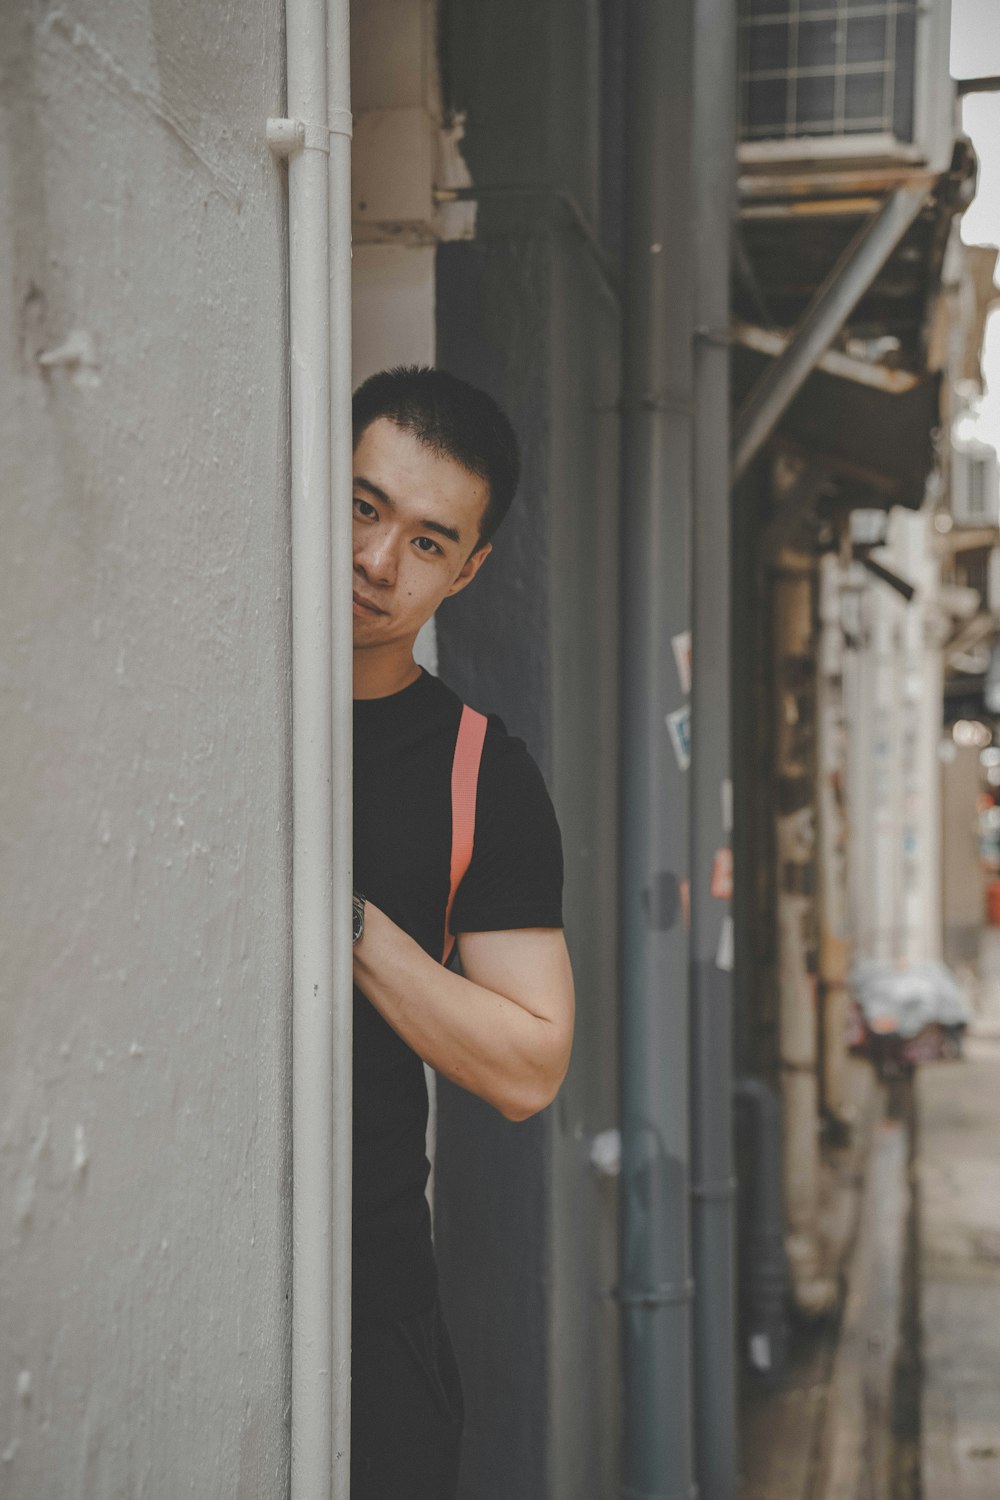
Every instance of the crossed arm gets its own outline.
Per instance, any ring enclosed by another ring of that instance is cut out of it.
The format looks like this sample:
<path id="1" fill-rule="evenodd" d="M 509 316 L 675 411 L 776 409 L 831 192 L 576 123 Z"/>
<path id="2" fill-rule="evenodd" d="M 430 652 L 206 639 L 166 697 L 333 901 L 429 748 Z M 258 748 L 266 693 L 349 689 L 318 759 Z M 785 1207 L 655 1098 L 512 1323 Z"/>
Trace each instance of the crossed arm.
<path id="1" fill-rule="evenodd" d="M 408 1045 L 438 1072 L 487 1101 L 509 1120 L 523 1120 L 551 1103 L 568 1067 L 573 1034 L 574 992 L 570 963 L 562 929 L 538 928 L 464 934 L 457 938 L 463 974 L 445 969 L 371 902 L 366 905 L 365 932 L 354 951 L 354 980 L 360 990 Z"/>

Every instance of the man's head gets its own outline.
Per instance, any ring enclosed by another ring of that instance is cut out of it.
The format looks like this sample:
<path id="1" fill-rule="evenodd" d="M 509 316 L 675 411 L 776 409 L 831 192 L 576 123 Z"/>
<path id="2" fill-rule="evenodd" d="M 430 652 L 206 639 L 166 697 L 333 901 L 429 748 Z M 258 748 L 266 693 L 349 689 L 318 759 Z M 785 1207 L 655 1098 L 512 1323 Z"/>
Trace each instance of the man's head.
<path id="1" fill-rule="evenodd" d="M 379 418 L 386 418 L 440 457 L 450 459 L 485 483 L 487 496 L 476 546 L 489 542 L 506 515 L 516 491 L 520 475 L 520 451 L 515 433 L 505 414 L 489 395 L 446 371 L 423 367 L 399 367 L 373 375 L 358 388 L 353 397 L 353 444 L 355 451 L 366 429 Z"/>

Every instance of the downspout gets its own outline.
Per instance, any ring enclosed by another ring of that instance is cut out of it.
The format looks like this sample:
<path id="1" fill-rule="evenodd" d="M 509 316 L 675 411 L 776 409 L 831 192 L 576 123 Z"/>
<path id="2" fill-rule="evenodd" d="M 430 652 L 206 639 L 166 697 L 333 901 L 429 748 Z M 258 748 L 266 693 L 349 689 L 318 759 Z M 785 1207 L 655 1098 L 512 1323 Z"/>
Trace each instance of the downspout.
<path id="1" fill-rule="evenodd" d="M 292 1318 L 291 1500 L 347 1500 L 350 1486 L 350 1356 L 353 983 L 349 910 L 352 884 L 352 728 L 350 584 L 351 386 L 350 347 L 350 116 L 347 0 L 286 0 L 287 119 L 268 121 L 268 142 L 288 160 L 292 584 L 293 993 L 292 998 Z"/>
<path id="2" fill-rule="evenodd" d="M 623 1496 L 636 1500 L 688 1500 L 692 1493 L 691 1304 L 689 1249 L 688 946 L 683 913 L 689 843 L 683 723 L 672 738 L 667 716 L 684 711 L 684 690 L 670 641 L 688 628 L 692 394 L 691 364 L 690 127 L 691 6 L 674 0 L 628 0 L 625 11 L 626 168 L 623 249 L 621 792 L 621 983 L 622 1149 L 620 1289 L 624 1389 Z"/>
<path id="3" fill-rule="evenodd" d="M 691 163 L 694 253 L 694 360 L 692 544 L 691 984 L 692 1210 L 695 1471 L 701 1500 L 734 1500 L 737 1487 L 735 1229 L 732 1098 L 733 1066 L 733 946 L 731 896 L 732 799 L 731 770 L 729 368 L 729 295 L 735 195 L 736 8 L 732 0 L 693 0 L 694 36 Z"/>
<path id="4" fill-rule="evenodd" d="M 330 125 L 329 190 L 330 381 L 332 640 L 332 909 L 334 913 L 334 957 L 332 1079 L 334 1122 L 332 1158 L 333 1228 L 332 1232 L 333 1454 L 332 1500 L 348 1500 L 350 1489 L 350 1433 L 353 1136 L 353 959 L 350 912 L 353 887 L 353 614 L 352 237 L 351 163 L 352 139 L 349 0 L 327 0 L 327 117 Z"/>

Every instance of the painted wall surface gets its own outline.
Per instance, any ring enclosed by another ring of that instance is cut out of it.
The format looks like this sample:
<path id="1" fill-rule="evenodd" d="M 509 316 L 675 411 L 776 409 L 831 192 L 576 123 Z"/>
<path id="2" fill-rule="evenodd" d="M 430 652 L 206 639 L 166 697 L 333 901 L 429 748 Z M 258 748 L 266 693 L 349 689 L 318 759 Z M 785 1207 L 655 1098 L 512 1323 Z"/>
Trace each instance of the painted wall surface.
<path id="1" fill-rule="evenodd" d="M 71 0 L 0 6 L 0 848 L 0 1489 L 6 1500 L 62 1496 L 277 1496 L 287 1487 L 289 1144 L 289 646 L 284 185 L 263 138 L 265 118 L 283 107 L 283 13 L 279 0 Z"/>
<path id="2" fill-rule="evenodd" d="M 617 1124 L 616 844 L 619 308 L 599 238 L 601 218 L 601 46 L 598 9 L 555 0 L 443 8 L 442 64 L 449 105 L 466 116 L 463 150 L 478 195 L 475 242 L 442 244 L 437 255 L 438 362 L 491 391 L 507 408 L 523 441 L 524 473 L 520 494 L 475 585 L 439 610 L 440 674 L 474 705 L 501 713 L 510 731 L 524 737 L 546 774 L 561 823 L 566 866 L 564 914 L 577 985 L 577 1033 L 571 1070 L 555 1105 L 531 1121 L 513 1126 L 458 1089 L 440 1084 L 436 1231 L 443 1296 L 464 1373 L 467 1415 L 461 1494 L 469 1500 L 567 1500 L 615 1493 L 618 1486 L 618 1323 L 611 1288 L 617 1283 L 617 1198 L 614 1181 L 598 1179 L 588 1163 L 593 1136 Z"/>

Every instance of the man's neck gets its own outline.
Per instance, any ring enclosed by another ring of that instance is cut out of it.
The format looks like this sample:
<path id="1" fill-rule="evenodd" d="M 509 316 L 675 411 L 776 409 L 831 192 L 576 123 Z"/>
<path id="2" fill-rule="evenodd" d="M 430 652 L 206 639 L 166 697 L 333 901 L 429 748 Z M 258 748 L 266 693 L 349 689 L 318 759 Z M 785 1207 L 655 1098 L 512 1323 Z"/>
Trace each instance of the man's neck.
<path id="1" fill-rule="evenodd" d="M 377 650 L 355 650 L 353 656 L 353 696 L 356 700 L 375 699 L 390 696 L 403 690 L 419 678 L 420 670 L 409 649 L 405 654 L 397 653 L 388 656 Z"/>

